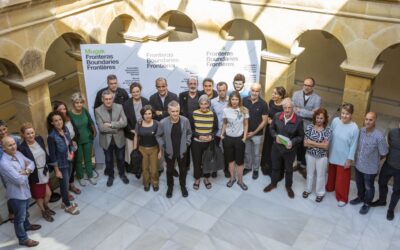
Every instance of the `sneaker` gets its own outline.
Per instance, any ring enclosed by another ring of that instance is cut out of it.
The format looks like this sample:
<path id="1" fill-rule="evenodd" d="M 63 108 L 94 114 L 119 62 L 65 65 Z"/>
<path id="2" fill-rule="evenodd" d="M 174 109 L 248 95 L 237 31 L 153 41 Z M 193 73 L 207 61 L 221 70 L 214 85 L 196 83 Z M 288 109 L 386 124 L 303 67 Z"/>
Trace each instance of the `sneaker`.
<path id="1" fill-rule="evenodd" d="M 107 181 L 107 185 L 106 183 L 107 187 L 111 187 L 113 184 L 114 178 L 110 176 L 109 176 Z"/>
<path id="2" fill-rule="evenodd" d="M 387 213 L 387 217 L 386 215 L 387 220 L 391 221 L 392 220 L 394 219 L 394 211 L 392 210 L 388 210 Z"/>
<path id="3" fill-rule="evenodd" d="M 181 188 L 182 196 L 186 198 L 187 196 L 188 198 L 188 192 L 186 187 L 185 186 L 181 186 Z"/>
<path id="4" fill-rule="evenodd" d="M 90 179 L 89 177 L 89 181 L 92 185 L 96 185 L 97 184 L 97 180 L 93 177 L 91 177 Z"/>
<path id="5" fill-rule="evenodd" d="M 259 175 L 259 172 L 257 171 L 253 171 L 252 179 L 254 180 L 258 179 Z"/>
<path id="6" fill-rule="evenodd" d="M 353 205 L 357 205 L 363 202 L 359 197 L 356 198 L 350 201 L 350 204 Z"/>
<path id="7" fill-rule="evenodd" d="M 277 186 L 271 183 L 269 185 L 265 187 L 263 191 L 265 192 L 269 192 L 276 188 Z"/>
<path id="8" fill-rule="evenodd" d="M 173 188 L 172 187 L 168 187 L 166 194 L 167 199 L 168 198 L 171 198 L 173 194 Z"/>
<path id="9" fill-rule="evenodd" d="M 251 169 L 244 169 L 243 172 L 243 176 L 247 175 L 250 171 L 251 173 Z"/>
<path id="10" fill-rule="evenodd" d="M 79 186 L 80 185 L 83 187 L 87 185 L 87 184 L 86 180 L 82 178 L 83 179 L 78 179 Z"/>
<path id="11" fill-rule="evenodd" d="M 380 201 L 379 199 L 375 201 L 370 204 L 371 207 L 386 206 L 386 202 L 384 201 Z"/>
<path id="12" fill-rule="evenodd" d="M 336 204 L 340 207 L 344 207 L 347 203 L 342 201 L 340 201 Z"/>
<path id="13" fill-rule="evenodd" d="M 364 215 L 368 213 L 370 207 L 366 204 L 364 204 L 361 208 L 359 212 L 360 214 Z"/>
<path id="14" fill-rule="evenodd" d="M 122 181 L 124 184 L 128 184 L 129 182 L 129 181 L 126 175 L 121 175 L 120 177 Z"/>

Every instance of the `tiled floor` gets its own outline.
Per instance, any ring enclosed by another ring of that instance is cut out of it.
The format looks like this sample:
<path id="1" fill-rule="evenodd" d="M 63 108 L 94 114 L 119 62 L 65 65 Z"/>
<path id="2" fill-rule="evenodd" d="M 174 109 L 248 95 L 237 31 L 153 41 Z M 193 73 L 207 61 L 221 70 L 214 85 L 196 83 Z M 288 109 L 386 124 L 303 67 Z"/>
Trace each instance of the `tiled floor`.
<path id="1" fill-rule="evenodd" d="M 97 186 L 86 186 L 77 198 L 81 214 L 77 216 L 68 215 L 60 209 L 60 203 L 52 204 L 57 214 L 53 223 L 46 222 L 40 217 L 36 205 L 31 208 L 31 221 L 43 225 L 41 230 L 30 233 L 30 237 L 41 242 L 37 249 L 141 249 L 255 249 L 358 249 L 367 250 L 400 249 L 400 209 L 396 210 L 395 220 L 391 222 L 387 221 L 385 208 L 374 208 L 366 215 L 359 215 L 359 206 L 348 205 L 342 208 L 337 207 L 333 192 L 327 194 L 323 202 L 318 205 L 314 200 L 316 196 L 312 195 L 307 199 L 303 199 L 301 195 L 305 181 L 299 174 L 295 172 L 293 186 L 296 196 L 294 200 L 288 198 L 282 182 L 277 189 L 268 194 L 261 192 L 265 185 L 269 183 L 269 177 L 262 176 L 254 182 L 249 174 L 244 178 L 250 189 L 244 193 L 237 184 L 230 189 L 225 186 L 226 180 L 220 173 L 217 179 L 212 179 L 213 187 L 208 191 L 202 184 L 199 191 L 192 190 L 193 179 L 191 171 L 187 178 L 190 197 L 184 199 L 176 183 L 172 200 L 165 197 L 166 186 L 165 173 L 161 177 L 160 192 L 145 192 L 140 181 L 129 174 L 130 184 L 125 186 L 118 177 L 111 188 L 105 187 L 106 178 L 101 174 Z M 14 249 L 18 248 L 12 224 L 7 223 L 0 226 L 0 249 Z M 355 190 L 352 182 L 350 198 L 354 197 Z"/>

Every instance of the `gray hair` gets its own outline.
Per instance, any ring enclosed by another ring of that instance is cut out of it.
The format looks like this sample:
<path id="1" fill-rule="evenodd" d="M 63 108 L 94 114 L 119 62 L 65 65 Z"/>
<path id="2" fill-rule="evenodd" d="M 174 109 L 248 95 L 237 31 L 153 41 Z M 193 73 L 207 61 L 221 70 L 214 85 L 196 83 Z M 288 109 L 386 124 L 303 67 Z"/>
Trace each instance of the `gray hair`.
<path id="1" fill-rule="evenodd" d="M 191 80 L 195 80 L 196 82 L 196 84 L 198 84 L 198 80 L 197 77 L 192 76 L 188 78 L 187 81 L 187 83 L 188 85 Z"/>
<path id="2" fill-rule="evenodd" d="M 293 107 L 294 107 L 294 103 L 291 98 L 287 97 L 289 98 L 285 98 L 282 102 L 282 107 L 285 107 L 289 105 Z"/>
<path id="3" fill-rule="evenodd" d="M 82 92 L 76 92 L 74 93 L 73 93 L 71 97 L 71 101 L 74 103 L 80 101 L 80 102 L 84 102 L 85 100 L 81 93 Z"/>
<path id="4" fill-rule="evenodd" d="M 168 109 L 177 107 L 180 108 L 180 104 L 176 101 L 175 100 L 171 101 L 168 105 Z"/>
<path id="5" fill-rule="evenodd" d="M 204 94 L 200 96 L 198 100 L 199 105 L 200 104 L 205 101 L 209 103 L 207 104 L 210 104 L 210 101 L 207 94 Z"/>
<path id="6" fill-rule="evenodd" d="M 167 82 L 166 78 L 162 77 L 158 77 L 155 81 L 155 84 L 156 86 L 158 81 L 162 81 L 167 85 L 168 85 Z"/>
<path id="7" fill-rule="evenodd" d="M 114 94 L 111 90 L 107 89 L 102 92 L 102 97 L 104 97 L 106 95 L 114 95 Z"/>

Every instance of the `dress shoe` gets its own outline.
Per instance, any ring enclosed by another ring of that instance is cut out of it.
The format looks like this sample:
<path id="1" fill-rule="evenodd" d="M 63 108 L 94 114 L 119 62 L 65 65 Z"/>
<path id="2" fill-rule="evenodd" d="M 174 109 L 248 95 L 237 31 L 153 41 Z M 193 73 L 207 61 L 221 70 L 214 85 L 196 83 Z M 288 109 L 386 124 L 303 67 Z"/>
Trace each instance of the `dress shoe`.
<path id="1" fill-rule="evenodd" d="M 299 170 L 298 170 L 301 176 L 305 179 L 307 179 L 307 172 L 305 168 L 302 167 L 301 166 Z"/>
<path id="2" fill-rule="evenodd" d="M 386 206 L 386 202 L 384 201 L 380 201 L 379 199 L 375 201 L 370 204 L 371 207 Z"/>
<path id="3" fill-rule="evenodd" d="M 252 179 L 256 180 L 256 178 L 257 180 L 259 176 L 259 172 L 257 171 L 253 171 Z"/>
<path id="4" fill-rule="evenodd" d="M 243 172 L 243 176 L 244 176 L 250 172 L 251 172 L 251 169 L 244 169 Z"/>
<path id="5" fill-rule="evenodd" d="M 392 210 L 388 210 L 387 213 L 387 217 L 386 215 L 387 220 L 391 221 L 392 220 L 394 219 L 394 211 Z"/>
<path id="6" fill-rule="evenodd" d="M 357 205 L 363 202 L 359 197 L 356 198 L 350 201 L 350 204 L 353 205 Z"/>
<path id="7" fill-rule="evenodd" d="M 108 186 L 106 187 L 111 187 L 113 184 L 114 178 L 110 176 L 109 175 L 106 185 Z"/>
<path id="8" fill-rule="evenodd" d="M 368 206 L 370 205 L 364 204 L 361 208 L 359 212 L 360 214 L 364 215 L 368 213 L 370 207 Z"/>
<path id="9" fill-rule="evenodd" d="M 144 186 L 144 191 L 148 192 L 150 190 L 150 186 Z"/>
<path id="10" fill-rule="evenodd" d="M 159 186 L 153 186 L 153 191 L 156 192 L 159 190 Z"/>
<path id="11" fill-rule="evenodd" d="M 38 245 L 39 243 L 40 242 L 30 239 L 28 239 L 24 241 L 19 243 L 19 245 L 25 246 L 28 247 L 34 247 Z"/>
<path id="12" fill-rule="evenodd" d="M 186 187 L 185 186 L 181 186 L 181 190 L 183 198 L 184 197 L 188 197 L 188 192 Z"/>
<path id="13" fill-rule="evenodd" d="M 25 231 L 35 231 L 40 229 L 41 227 L 41 225 L 36 224 L 31 224 L 27 229 L 26 227 Z"/>
<path id="14" fill-rule="evenodd" d="M 212 172 L 211 177 L 213 178 L 217 178 L 217 172 Z"/>
<path id="15" fill-rule="evenodd" d="M 167 199 L 168 198 L 171 198 L 173 193 L 173 188 L 172 187 L 168 187 L 166 194 Z"/>
<path id="16" fill-rule="evenodd" d="M 269 192 L 276 188 L 277 186 L 271 183 L 269 185 L 265 187 L 263 191 L 265 192 Z"/>
<path id="17" fill-rule="evenodd" d="M 178 171 L 174 168 L 173 173 L 174 178 L 175 177 L 179 177 L 179 175 Z"/>
<path id="18" fill-rule="evenodd" d="M 293 199 L 294 197 L 295 196 L 293 191 L 291 187 L 286 187 L 287 193 L 289 198 Z"/>
<path id="19" fill-rule="evenodd" d="M 159 176 L 161 176 L 164 171 L 163 169 L 162 169 L 158 171 Z"/>
<path id="20" fill-rule="evenodd" d="M 124 184 L 128 184 L 129 182 L 129 181 L 126 175 L 121 175 L 120 177 L 122 181 Z"/>
<path id="21" fill-rule="evenodd" d="M 297 163 L 293 168 L 293 172 L 294 172 L 298 171 L 302 168 L 300 163 Z"/>
<path id="22" fill-rule="evenodd" d="M 135 174 L 135 177 L 138 179 L 140 179 L 141 175 L 141 172 L 139 172 Z"/>

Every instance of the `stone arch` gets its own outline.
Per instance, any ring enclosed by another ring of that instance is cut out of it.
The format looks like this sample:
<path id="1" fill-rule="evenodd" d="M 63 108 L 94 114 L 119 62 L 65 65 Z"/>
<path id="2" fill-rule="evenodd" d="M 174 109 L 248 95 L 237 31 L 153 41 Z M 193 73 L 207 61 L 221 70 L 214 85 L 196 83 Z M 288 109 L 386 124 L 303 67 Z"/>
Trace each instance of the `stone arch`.
<path id="1" fill-rule="evenodd" d="M 176 10 L 172 10 L 164 13 L 159 19 L 158 23 L 161 28 L 165 29 L 169 29 L 171 30 L 168 37 L 168 41 L 191 41 L 198 38 L 198 32 L 196 27 L 192 19 L 184 13 L 180 11 Z"/>
<path id="2" fill-rule="evenodd" d="M 125 41 L 122 36 L 125 33 L 129 31 L 134 29 L 134 18 L 130 15 L 126 14 L 122 14 L 120 15 L 115 17 L 112 21 L 108 27 L 106 37 L 106 43 L 124 43 Z"/>
<path id="3" fill-rule="evenodd" d="M 378 54 L 377 52 L 374 56 L 373 59 L 373 64 L 375 65 L 379 62 L 379 58 L 385 50 L 386 50 L 393 47 L 393 46 L 397 46 L 400 42 L 400 27 L 399 25 L 395 25 L 388 28 L 382 30 L 372 35 L 369 39 L 377 49 Z"/>
<path id="4" fill-rule="evenodd" d="M 295 90 L 301 88 L 303 79 L 308 76 L 312 76 L 317 82 L 316 90 L 323 98 L 323 100 L 329 103 L 341 103 L 345 79 L 345 72 L 340 67 L 341 63 L 347 59 L 347 54 L 344 46 L 340 40 L 335 35 L 324 30 L 316 29 L 312 29 L 304 32 L 298 36 L 292 47 L 292 53 L 298 52 L 302 50 L 302 53 L 297 57 L 295 75 Z"/>
<path id="5" fill-rule="evenodd" d="M 21 80 L 23 77 L 23 75 L 20 69 L 17 65 L 10 61 L 6 59 L 2 58 L 0 58 L 0 76 L 3 77 L 11 78 Z"/>

